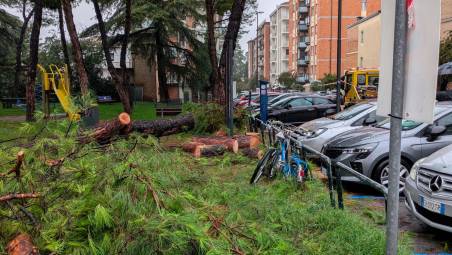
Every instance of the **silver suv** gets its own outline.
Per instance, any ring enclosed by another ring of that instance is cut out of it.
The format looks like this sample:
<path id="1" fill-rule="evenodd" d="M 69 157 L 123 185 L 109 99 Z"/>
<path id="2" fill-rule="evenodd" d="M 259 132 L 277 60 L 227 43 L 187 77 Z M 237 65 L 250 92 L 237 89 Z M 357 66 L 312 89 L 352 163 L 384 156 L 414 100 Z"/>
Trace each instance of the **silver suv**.
<path id="1" fill-rule="evenodd" d="M 351 167 L 357 171 L 385 185 L 388 185 L 389 157 L 389 147 L 390 125 L 389 118 L 375 127 L 365 127 L 353 130 L 339 136 L 330 142 L 323 148 L 322 152 L 334 161 L 341 162 Z M 404 187 L 405 179 L 408 176 L 410 167 L 418 160 L 428 156 L 442 148 L 452 144 L 452 105 L 437 105 L 435 108 L 435 115 L 433 125 L 406 120 L 402 120 L 402 133 L 401 150 L 402 154 L 401 165 L 401 191 Z M 349 176 L 344 176 L 344 180 L 356 181 L 355 177 Z"/>
<path id="2" fill-rule="evenodd" d="M 447 231 L 452 233 L 452 146 L 448 146 L 434 153 L 430 156 L 422 159 L 416 162 L 411 170 L 410 177 L 406 179 L 405 198 L 405 204 L 412 213 L 419 219 L 428 225 L 432 227 Z"/>
<path id="3" fill-rule="evenodd" d="M 299 139 L 307 146 L 320 152 L 323 146 L 332 139 L 339 135 L 348 131 L 375 124 L 386 119 L 383 117 L 376 116 L 376 102 L 371 102 L 361 103 L 348 108 L 343 111 L 331 116 L 310 121 L 300 126 L 298 131 L 303 135 Z"/>

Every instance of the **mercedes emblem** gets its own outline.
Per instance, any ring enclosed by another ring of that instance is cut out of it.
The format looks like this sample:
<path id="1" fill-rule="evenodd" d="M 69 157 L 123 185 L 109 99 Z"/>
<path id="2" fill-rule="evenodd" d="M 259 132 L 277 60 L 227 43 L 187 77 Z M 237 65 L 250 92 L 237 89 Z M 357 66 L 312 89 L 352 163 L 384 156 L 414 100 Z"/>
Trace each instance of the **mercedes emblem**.
<path id="1" fill-rule="evenodd" d="M 439 175 L 435 175 L 430 181 L 429 186 L 431 191 L 434 192 L 438 192 L 440 190 L 443 183 L 443 182 L 442 178 Z"/>

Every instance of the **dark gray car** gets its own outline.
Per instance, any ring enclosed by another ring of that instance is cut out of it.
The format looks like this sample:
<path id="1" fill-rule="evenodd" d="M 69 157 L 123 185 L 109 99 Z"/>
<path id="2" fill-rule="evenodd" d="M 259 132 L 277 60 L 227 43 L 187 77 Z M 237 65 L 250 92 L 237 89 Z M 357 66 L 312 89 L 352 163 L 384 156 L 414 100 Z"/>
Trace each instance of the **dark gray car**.
<path id="1" fill-rule="evenodd" d="M 374 127 L 366 127 L 354 130 L 341 135 L 324 146 L 322 152 L 334 161 L 341 162 L 351 167 L 357 171 L 385 185 L 388 185 L 389 157 L 389 138 L 390 132 L 389 119 Z M 452 107 L 449 105 L 440 105 L 435 108 L 434 124 L 421 123 L 407 120 L 402 120 L 402 133 L 401 150 L 402 154 L 401 165 L 401 191 L 404 187 L 406 178 L 413 163 L 452 143 Z M 356 181 L 356 179 L 350 176 L 344 176 L 344 180 Z"/>

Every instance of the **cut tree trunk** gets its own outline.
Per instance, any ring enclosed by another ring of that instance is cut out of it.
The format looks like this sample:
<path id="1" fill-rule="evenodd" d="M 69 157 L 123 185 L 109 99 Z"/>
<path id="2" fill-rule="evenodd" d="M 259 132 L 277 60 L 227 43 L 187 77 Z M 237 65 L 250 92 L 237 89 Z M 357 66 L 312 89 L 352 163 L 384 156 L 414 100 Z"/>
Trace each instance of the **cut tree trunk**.
<path id="1" fill-rule="evenodd" d="M 239 144 L 237 140 L 231 138 L 218 136 L 214 136 L 216 137 L 193 137 L 192 141 L 202 143 L 208 145 L 225 145 L 229 152 L 237 153 L 239 149 Z"/>
<path id="2" fill-rule="evenodd" d="M 260 150 L 256 148 L 245 148 L 241 150 L 242 154 L 250 158 L 259 159 L 261 159 L 263 156 L 263 151 Z"/>
<path id="3" fill-rule="evenodd" d="M 183 144 L 181 148 L 182 148 L 183 151 L 190 153 L 195 157 L 198 158 L 201 156 L 201 148 L 206 145 L 205 144 L 197 142 L 188 142 L 190 143 Z"/>
<path id="4" fill-rule="evenodd" d="M 201 146 L 200 151 L 200 157 L 209 157 L 220 156 L 224 154 L 226 152 L 227 148 L 226 146 L 221 144 L 216 144 L 218 145 L 207 145 Z"/>
<path id="5" fill-rule="evenodd" d="M 39 253 L 38 249 L 33 243 L 31 237 L 27 234 L 19 234 L 19 235 L 9 242 L 6 248 L 8 253 L 8 255 L 38 255 Z"/>
<path id="6" fill-rule="evenodd" d="M 194 128 L 195 121 L 193 115 L 189 114 L 189 115 L 182 116 L 172 119 L 161 119 L 150 121 L 134 121 L 132 125 L 133 126 L 133 130 L 141 133 L 155 135 L 153 136 L 159 137 L 166 136 L 190 130 Z"/>
<path id="7" fill-rule="evenodd" d="M 250 136 L 246 135 L 245 136 L 241 135 L 239 136 L 234 136 L 234 140 L 235 138 L 238 142 L 239 148 L 257 148 L 260 143 L 259 137 L 254 136 Z"/>
<path id="8" fill-rule="evenodd" d="M 36 0 L 34 6 L 34 18 L 30 40 L 30 62 L 28 74 L 28 80 L 26 88 L 26 121 L 33 121 L 35 116 L 33 116 L 35 109 L 35 87 L 37 67 L 38 62 L 39 40 L 40 33 L 42 22 L 42 18 L 43 0 Z"/>
<path id="9" fill-rule="evenodd" d="M 117 119 L 101 123 L 98 127 L 94 129 L 94 132 L 90 133 L 88 136 L 82 137 L 81 142 L 86 143 L 94 140 L 101 144 L 105 144 L 110 142 L 112 138 L 121 135 L 126 135 L 131 132 L 132 127 L 131 120 L 129 114 L 124 112 L 119 115 Z"/>
<path id="10" fill-rule="evenodd" d="M 71 40 L 73 51 L 72 49 L 75 64 L 79 78 L 80 88 L 83 96 L 88 94 L 88 86 L 89 82 L 87 73 L 85 68 L 82 51 L 81 47 L 73 17 L 71 1 L 69 0 L 62 0 L 62 5 L 67 27 L 68 31 Z"/>

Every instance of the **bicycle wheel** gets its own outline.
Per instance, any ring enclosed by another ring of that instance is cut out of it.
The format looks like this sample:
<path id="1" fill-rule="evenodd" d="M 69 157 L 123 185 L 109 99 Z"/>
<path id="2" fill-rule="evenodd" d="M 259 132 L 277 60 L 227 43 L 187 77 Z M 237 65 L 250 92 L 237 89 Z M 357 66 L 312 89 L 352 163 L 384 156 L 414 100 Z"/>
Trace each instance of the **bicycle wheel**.
<path id="1" fill-rule="evenodd" d="M 264 173 L 267 167 L 268 167 L 268 163 L 272 161 L 269 160 L 272 159 L 275 153 L 276 149 L 272 148 L 265 153 L 265 154 L 263 158 L 259 161 L 253 174 L 250 181 L 250 184 L 254 184 L 258 182 L 261 177 Z"/>

